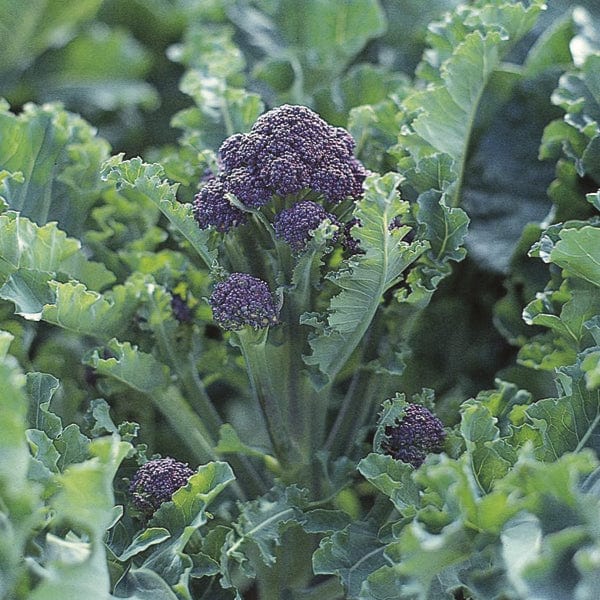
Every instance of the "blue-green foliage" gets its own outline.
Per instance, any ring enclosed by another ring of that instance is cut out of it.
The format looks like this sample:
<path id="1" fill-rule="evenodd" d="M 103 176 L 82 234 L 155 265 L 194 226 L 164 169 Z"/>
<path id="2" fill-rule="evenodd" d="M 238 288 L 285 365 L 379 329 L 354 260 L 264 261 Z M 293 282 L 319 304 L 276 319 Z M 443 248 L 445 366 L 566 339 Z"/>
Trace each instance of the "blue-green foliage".
<path id="1" fill-rule="evenodd" d="M 386 0 L 331 1 L 243 0 L 120 2 L 8 3 L 0 18 L 3 49 L 0 117 L 0 598 L 44 600 L 67 598 L 264 599 L 492 599 L 596 600 L 598 587 L 600 488 L 600 44 L 595 33 L 600 16 L 594 2 L 573 10 L 566 2 L 491 0 L 394 3 Z M 197 227 L 191 203 L 202 181 L 219 170 L 217 151 L 225 137 L 249 131 L 263 110 L 286 103 L 307 105 L 332 124 L 346 127 L 356 140 L 356 156 L 370 170 L 362 197 L 331 205 L 317 193 L 276 196 L 258 209 L 228 198 L 248 222 L 225 233 Z M 269 327 L 218 328 L 208 298 L 233 271 L 261 279 L 272 293 Z M 404 416 L 409 398 L 443 418 L 446 435 L 418 468 L 385 453 L 386 430 Z M 189 463 L 193 475 L 151 515 L 136 511 L 127 490 L 139 465 L 158 455 Z M 276 234 L 276 216 L 300 199 L 320 203 L 330 216 L 292 248 Z M 110 139 L 111 145 L 73 111 L 81 112 Z M 124 158 L 133 146 L 146 158 Z M 139 137 L 146 112 L 149 135 Z"/>

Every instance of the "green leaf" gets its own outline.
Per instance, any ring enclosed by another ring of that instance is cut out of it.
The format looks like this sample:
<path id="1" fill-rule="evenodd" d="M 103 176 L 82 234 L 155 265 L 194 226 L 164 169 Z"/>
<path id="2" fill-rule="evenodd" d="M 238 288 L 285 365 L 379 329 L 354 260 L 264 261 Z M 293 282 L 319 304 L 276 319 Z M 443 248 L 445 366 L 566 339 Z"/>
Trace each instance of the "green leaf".
<path id="1" fill-rule="evenodd" d="M 140 292 L 138 286 L 134 283 L 128 282 L 124 285 L 116 286 L 102 294 L 88 290 L 83 284 L 75 283 L 59 283 L 54 281 L 49 284 L 54 293 L 54 298 L 44 306 L 41 312 L 41 318 L 45 321 L 68 330 L 106 340 L 123 333 L 130 326 L 132 317 L 138 307 Z"/>
<path id="2" fill-rule="evenodd" d="M 554 69 L 564 65 L 568 65 L 572 62 L 572 58 L 569 46 L 575 32 L 572 14 L 567 12 L 554 20 L 543 32 L 538 38 L 533 46 L 529 51 L 525 63 L 525 76 L 530 77 L 538 75 L 548 69 Z"/>
<path id="3" fill-rule="evenodd" d="M 57 274 L 61 273 L 80 281 L 92 289 L 101 289 L 115 280 L 114 275 L 101 264 L 87 261 L 81 250 L 80 242 L 72 238 L 68 238 L 64 232 L 57 228 L 56 223 L 49 223 L 40 227 L 28 219 L 10 211 L 0 215 L 0 283 L 5 284 L 10 275 L 21 269 Z"/>
<path id="4" fill-rule="evenodd" d="M 49 410 L 49 408 L 52 398 L 59 387 L 60 383 L 54 376 L 46 373 L 28 373 L 26 377 L 27 385 L 27 393 L 29 397 L 29 411 L 28 420 L 31 427 L 43 431 L 51 438 L 56 438 L 63 432 L 62 422 L 60 418 Z"/>
<path id="5" fill-rule="evenodd" d="M 365 253 L 349 260 L 345 268 L 329 277 L 341 290 L 331 301 L 325 323 L 319 323 L 312 314 L 304 316 L 301 322 L 315 326 L 320 332 L 308 339 L 313 353 L 304 359 L 308 365 L 316 365 L 332 381 L 354 351 L 370 324 L 380 304 L 384 292 L 402 279 L 403 273 L 428 247 L 422 242 L 407 243 L 401 240 L 409 231 L 408 226 L 389 230 L 393 219 L 406 213 L 409 205 L 399 199 L 396 189 L 400 181 L 400 176 L 390 173 L 380 178 L 373 176 L 366 179 L 364 196 L 358 203 L 353 215 L 360 221 L 361 227 L 353 227 L 353 234 L 358 240 Z"/>
<path id="6" fill-rule="evenodd" d="M 588 281 L 600 288 L 600 228 L 589 226 L 579 229 L 562 229 L 560 233 L 560 239 L 554 247 L 550 255 L 551 260 L 570 274 Z"/>
<path id="7" fill-rule="evenodd" d="M 270 58 L 287 59 L 293 67 L 294 79 L 292 89 L 297 102 L 303 102 L 318 90 L 327 86 L 337 77 L 343 73 L 350 62 L 365 46 L 369 40 L 382 34 L 386 27 L 385 15 L 378 0 L 308 0 L 303 6 L 303 11 L 297 11 L 297 5 L 291 0 L 283 0 L 269 6 L 269 2 L 261 2 L 258 6 L 264 10 L 262 14 L 254 9 L 237 7 L 229 12 L 231 17 Z"/>
<path id="8" fill-rule="evenodd" d="M 155 572 L 172 585 L 176 584 L 191 564 L 191 559 L 184 551 L 185 547 L 195 531 L 208 521 L 206 510 L 208 506 L 235 478 L 230 466 L 223 462 L 212 462 L 201 466 L 188 480 L 187 484 L 173 494 L 171 501 L 163 503 L 153 516 L 149 524 L 154 529 L 163 537 L 163 541 L 153 543 L 152 549 L 142 566 Z M 166 530 L 169 536 L 161 535 Z"/>
<path id="9" fill-rule="evenodd" d="M 96 349 L 83 361 L 94 368 L 100 374 L 112 377 L 134 389 L 143 393 L 152 393 L 168 386 L 169 382 L 169 371 L 167 367 L 159 362 L 150 354 L 142 352 L 128 342 L 121 343 L 114 339 L 106 345 L 114 357 L 103 359 Z"/>
<path id="10" fill-rule="evenodd" d="M 466 443 L 466 448 L 471 460 L 473 473 L 479 484 L 486 491 L 490 491 L 495 480 L 502 478 L 508 471 L 517 458 L 515 449 L 500 439 L 499 431 L 496 425 L 496 420 L 485 406 L 476 402 L 468 402 L 461 407 L 461 422 L 460 431 Z"/>
<path id="11" fill-rule="evenodd" d="M 15 306 L 15 314 L 20 315 L 26 319 L 37 321 L 41 319 L 41 315 L 44 305 L 52 302 L 54 298 L 49 284 L 53 279 L 53 274 L 45 272 L 24 268 L 20 268 L 12 273 L 6 280 L 6 282 L 0 289 L 0 297 L 6 300 L 13 302 Z"/>
<path id="12" fill-rule="evenodd" d="M 460 261 L 466 256 L 466 251 L 462 246 L 466 235 L 469 222 L 469 218 L 462 209 L 447 207 L 447 197 L 431 190 L 420 195 L 418 201 L 420 210 L 417 218 L 426 228 L 426 238 L 431 244 L 430 254 L 434 256 L 436 261 L 445 261 L 449 260 Z"/>
<path id="13" fill-rule="evenodd" d="M 78 116 L 68 113 L 57 105 L 50 104 L 41 106 L 27 104 L 22 112 L 17 116 L 10 113 L 5 106 L 0 104 L 0 128 L 3 132 L 0 144 L 0 169 L 22 174 L 24 179 L 8 178 L 0 182 L 0 195 L 4 197 L 11 208 L 39 225 L 58 220 L 59 227 L 72 236 L 79 237 L 92 207 L 101 197 L 108 185 L 100 179 L 100 165 L 109 155 L 109 144 L 104 140 L 96 136 L 96 131 Z"/>
<path id="14" fill-rule="evenodd" d="M 313 567 L 315 574 L 334 574 L 339 576 L 346 590 L 348 598 L 358 598 L 362 585 L 367 576 L 387 563 L 384 553 L 385 545 L 379 538 L 377 529 L 372 522 L 355 522 L 321 541 L 318 548 L 313 555 Z"/>
<path id="15" fill-rule="evenodd" d="M 545 460 L 551 461 L 557 459 L 566 452 L 579 451 L 585 447 L 600 448 L 600 431 L 597 427 L 600 423 L 600 390 L 588 390 L 579 364 L 569 367 L 562 367 L 559 371 L 559 380 L 564 393 L 561 397 L 541 400 L 528 407 L 526 411 L 527 418 L 537 431 L 543 446 L 539 451 Z"/>
<path id="16" fill-rule="evenodd" d="M 215 448 L 215 452 L 223 454 L 233 453 L 243 455 L 260 457 L 266 460 L 273 459 L 263 451 L 246 444 L 240 439 L 235 429 L 229 423 L 225 423 L 220 427 L 218 444 Z"/>
<path id="17" fill-rule="evenodd" d="M 44 576 L 41 581 L 28 596 L 31 600 L 53 600 L 58 597 L 78 597 L 81 593 L 91 597 L 109 598 L 110 578 L 106 562 L 106 558 L 103 546 L 99 544 L 95 545 L 72 536 L 68 539 L 59 538 L 48 532 L 45 541 L 47 555 L 43 572 Z"/>
<path id="18" fill-rule="evenodd" d="M 57 494 L 52 498 L 51 503 L 56 512 L 56 520 L 68 523 L 91 536 L 92 541 L 100 542 L 103 538 L 107 528 L 112 524 L 114 499 L 112 482 L 118 467 L 131 448 L 131 444 L 121 441 L 116 437 L 108 437 L 92 440 L 89 448 L 93 458 L 83 462 L 70 465 L 59 478 L 60 488 Z"/>
<path id="19" fill-rule="evenodd" d="M 132 600 L 155 600 L 159 598 L 162 600 L 178 600 L 178 596 L 174 593 L 169 585 L 156 573 L 150 569 L 142 568 L 133 568 L 127 572 L 125 576 L 121 578 L 115 587 L 115 592 L 119 597 L 128 598 Z"/>
<path id="20" fill-rule="evenodd" d="M 138 107 L 153 111 L 159 106 L 159 97 L 154 87 L 145 80 L 152 65 L 152 58 L 149 52 L 126 28 L 110 28 L 103 23 L 95 22 L 64 47 L 50 52 L 40 58 L 28 75 L 39 97 L 44 100 L 58 100 L 69 106 L 72 111 L 83 114 L 94 123 L 99 115 L 114 111 L 133 112 Z"/>
<path id="21" fill-rule="evenodd" d="M 389 497 L 398 511 L 402 514 L 410 514 L 419 506 L 420 502 L 418 487 L 412 478 L 414 468 L 387 455 L 371 453 L 359 462 L 357 469 L 366 479 L 384 494 Z"/>
<path id="22" fill-rule="evenodd" d="M 401 170 L 417 166 L 422 159 L 436 153 L 449 156 L 453 162 L 453 178 L 455 184 L 448 194 L 447 206 L 456 207 L 460 198 L 465 161 L 475 120 L 486 85 L 508 51 L 534 24 L 542 8 L 542 3 L 536 0 L 526 7 L 521 4 L 497 4 L 468 6 L 461 7 L 453 14 L 446 17 L 446 22 L 431 30 L 429 40 L 434 47 L 426 53 L 419 73 L 432 83 L 423 90 L 414 92 L 403 101 L 402 106 L 407 116 L 407 126 L 401 130 L 397 150 Z"/>
<path id="23" fill-rule="evenodd" d="M 212 268 L 216 261 L 216 249 L 214 245 L 214 238 L 208 230 L 203 230 L 199 228 L 193 216 L 191 205 L 179 203 L 176 198 L 176 192 L 177 186 L 170 184 L 162 178 L 164 174 L 162 167 L 156 164 L 151 165 L 144 163 L 138 158 L 123 162 L 122 157 L 117 156 L 106 163 L 106 177 L 108 181 L 114 182 L 120 194 L 130 202 L 135 203 L 142 201 L 151 202 L 166 216 L 174 230 L 189 243 L 202 259 L 208 268 Z"/>
<path id="24" fill-rule="evenodd" d="M 581 364 L 581 369 L 585 374 L 586 386 L 588 390 L 592 391 L 600 387 L 600 349 L 596 350 L 593 350 L 585 354 L 585 357 Z"/>
<path id="25" fill-rule="evenodd" d="M 117 558 L 121 561 L 126 561 L 134 556 L 143 552 L 152 546 L 162 542 L 171 537 L 169 531 L 161 527 L 148 527 L 138 534 L 131 543 Z"/>

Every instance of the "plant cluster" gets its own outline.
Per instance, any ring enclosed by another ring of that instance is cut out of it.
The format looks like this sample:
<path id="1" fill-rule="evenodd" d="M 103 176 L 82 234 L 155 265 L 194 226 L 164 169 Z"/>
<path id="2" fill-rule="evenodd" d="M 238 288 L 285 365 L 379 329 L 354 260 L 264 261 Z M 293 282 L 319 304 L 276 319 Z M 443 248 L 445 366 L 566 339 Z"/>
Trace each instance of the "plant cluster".
<path id="1" fill-rule="evenodd" d="M 346 599 L 595 600 L 600 569 L 600 266 L 600 45 L 594 33 L 600 14 L 594 0 L 576 8 L 537 0 L 414 1 L 374 0 L 309 0 L 302 15 L 292 0 L 153 2 L 143 7 L 161 42 L 146 56 L 133 41 L 137 20 L 115 2 L 69 1 L 71 12 L 39 3 L 0 15 L 6 31 L 39 21 L 35 44 L 26 53 L 18 35 L 3 48 L 0 121 L 0 599 L 23 600 L 150 598 L 159 600 Z M 181 132 L 140 145 L 141 159 L 114 152 L 136 145 L 136 127 L 116 134 L 115 125 L 158 115 Z M 142 78 L 159 70 L 166 46 L 169 60 L 179 63 L 182 96 L 166 96 L 163 109 L 142 101 L 171 88 Z M 103 53 L 116 64 L 138 55 L 116 90 L 113 79 L 98 77 Z M 84 115 L 111 135 L 115 150 L 76 112 L 91 95 L 97 99 Z M 67 103 L 25 103 L 24 98 Z"/>

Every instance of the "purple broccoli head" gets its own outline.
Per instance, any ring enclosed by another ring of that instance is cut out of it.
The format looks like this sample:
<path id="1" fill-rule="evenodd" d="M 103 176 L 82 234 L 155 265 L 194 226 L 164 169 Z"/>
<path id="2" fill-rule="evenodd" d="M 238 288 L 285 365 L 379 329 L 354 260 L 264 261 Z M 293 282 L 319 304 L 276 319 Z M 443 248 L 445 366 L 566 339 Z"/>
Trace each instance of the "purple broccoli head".
<path id="1" fill-rule="evenodd" d="M 161 504 L 170 500 L 175 491 L 186 485 L 189 477 L 195 473 L 188 465 L 168 457 L 148 461 L 139 468 L 131 480 L 129 488 L 134 506 L 147 517 L 151 516 L 160 506 Z"/>
<path id="2" fill-rule="evenodd" d="M 239 330 L 246 326 L 250 326 L 256 329 L 265 328 L 278 323 L 278 311 L 272 294 L 267 283 L 262 280 L 245 273 L 232 273 L 225 281 L 217 283 L 209 300 L 212 309 L 214 321 L 224 329 L 234 331 Z"/>
<path id="3" fill-rule="evenodd" d="M 263 114 L 256 122 L 248 134 L 236 134 L 225 140 L 219 151 L 219 160 L 223 171 L 226 175 L 240 168 L 247 168 L 272 193 L 283 197 L 296 194 L 308 188 L 321 193 L 331 202 L 338 202 L 348 197 L 357 198 L 362 194 L 362 185 L 367 173 L 361 163 L 353 156 L 354 140 L 346 130 L 330 125 L 314 112 L 304 106 L 282 105 Z"/>
<path id="4" fill-rule="evenodd" d="M 341 226 L 339 222 L 335 216 L 329 213 L 320 205 L 312 201 L 299 201 L 291 207 L 282 211 L 275 216 L 274 227 L 277 237 L 283 240 L 296 252 L 302 251 L 306 246 L 311 236 L 311 232 L 317 228 L 322 222 L 328 219 L 337 226 Z"/>
<path id="5" fill-rule="evenodd" d="M 442 422 L 432 412 L 422 405 L 411 403 L 406 408 L 403 417 L 392 426 L 388 425 L 385 429 L 386 438 L 382 444 L 383 452 L 398 460 L 409 463 L 417 468 L 422 464 L 429 453 L 438 452 L 442 450 L 446 434 Z"/>

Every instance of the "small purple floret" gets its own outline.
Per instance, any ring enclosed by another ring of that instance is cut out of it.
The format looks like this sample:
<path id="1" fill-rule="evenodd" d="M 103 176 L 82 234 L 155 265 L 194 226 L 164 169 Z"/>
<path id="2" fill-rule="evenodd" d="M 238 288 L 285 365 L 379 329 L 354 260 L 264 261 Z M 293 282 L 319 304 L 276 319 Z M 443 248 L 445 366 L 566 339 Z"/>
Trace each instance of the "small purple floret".
<path id="1" fill-rule="evenodd" d="M 410 464 L 417 468 L 422 464 L 429 453 L 439 452 L 442 450 L 446 434 L 442 422 L 430 411 L 422 405 L 411 403 L 406 408 L 403 418 L 393 426 L 386 426 L 385 431 L 386 438 L 382 445 L 383 452 L 394 458 Z"/>
<path id="2" fill-rule="evenodd" d="M 246 273 L 232 273 L 225 281 L 217 283 L 209 300 L 212 309 L 214 321 L 224 329 L 234 331 L 239 330 L 246 326 L 250 326 L 256 329 L 265 328 L 278 323 L 277 308 L 272 294 L 267 283 Z"/>
<path id="3" fill-rule="evenodd" d="M 311 236 L 311 232 L 317 228 L 322 222 L 328 219 L 335 225 L 341 226 L 339 222 L 335 216 L 329 213 L 320 205 L 312 201 L 300 201 L 293 205 L 293 206 L 278 213 L 274 221 L 274 227 L 277 237 L 283 240 L 296 252 L 302 251 L 306 246 Z"/>
<path id="4" fill-rule="evenodd" d="M 177 490 L 186 485 L 189 477 L 195 473 L 188 465 L 168 457 L 148 461 L 139 468 L 131 480 L 129 488 L 134 506 L 141 512 L 149 517 L 159 508 L 161 504 L 170 500 L 172 496 Z"/>
<path id="5" fill-rule="evenodd" d="M 227 189 L 222 176 L 208 181 L 196 196 L 193 203 L 193 214 L 201 229 L 205 229 L 209 227 L 213 227 L 221 232 L 226 232 L 235 227 L 246 222 L 246 214 L 231 204 L 226 196 L 229 190 Z"/>
<path id="6" fill-rule="evenodd" d="M 172 293 L 171 307 L 173 314 L 177 320 L 181 323 L 191 323 L 193 319 L 192 313 L 184 298 L 180 295 L 176 293 Z"/>

